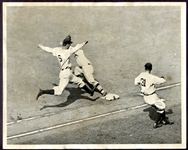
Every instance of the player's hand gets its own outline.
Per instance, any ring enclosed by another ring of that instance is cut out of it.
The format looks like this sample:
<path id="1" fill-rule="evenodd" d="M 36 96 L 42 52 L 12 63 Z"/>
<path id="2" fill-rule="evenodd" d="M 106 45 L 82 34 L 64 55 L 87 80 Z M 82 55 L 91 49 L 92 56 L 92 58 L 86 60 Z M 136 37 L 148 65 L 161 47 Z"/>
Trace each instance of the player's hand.
<path id="1" fill-rule="evenodd" d="M 87 40 L 85 43 L 85 46 L 88 42 Z"/>
<path id="2" fill-rule="evenodd" d="M 41 48 L 42 46 L 42 44 L 38 44 L 38 48 Z"/>
<path id="3" fill-rule="evenodd" d="M 62 46 L 63 44 L 63 42 L 61 42 L 58 44 Z"/>

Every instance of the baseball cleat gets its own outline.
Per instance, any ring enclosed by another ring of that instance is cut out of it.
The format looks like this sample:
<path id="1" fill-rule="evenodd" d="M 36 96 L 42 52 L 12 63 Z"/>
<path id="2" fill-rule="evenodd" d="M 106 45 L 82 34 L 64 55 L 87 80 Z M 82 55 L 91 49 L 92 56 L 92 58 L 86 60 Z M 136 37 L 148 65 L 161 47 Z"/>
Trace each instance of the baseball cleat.
<path id="1" fill-rule="evenodd" d="M 38 99 L 43 93 L 42 89 L 39 89 L 39 93 L 37 95 L 36 100 L 38 100 Z"/>
<path id="2" fill-rule="evenodd" d="M 162 126 L 162 124 L 156 123 L 154 123 L 153 128 L 158 128 Z"/>

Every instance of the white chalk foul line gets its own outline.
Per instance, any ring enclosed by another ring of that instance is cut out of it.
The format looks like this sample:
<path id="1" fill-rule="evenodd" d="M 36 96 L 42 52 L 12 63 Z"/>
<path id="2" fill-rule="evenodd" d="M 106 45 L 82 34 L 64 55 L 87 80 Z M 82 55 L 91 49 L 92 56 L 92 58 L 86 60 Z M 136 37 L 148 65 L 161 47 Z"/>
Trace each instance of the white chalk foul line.
<path id="1" fill-rule="evenodd" d="M 128 110 L 132 110 L 144 107 L 148 105 L 148 103 L 147 105 L 146 103 L 141 105 L 130 107 L 123 109 L 111 112 L 110 112 L 103 114 L 91 117 L 85 118 L 86 119 L 81 119 L 76 121 L 65 123 L 53 126 L 41 129 L 28 132 L 24 133 L 11 136 L 7 137 L 7 141 L 8 140 L 15 138 L 26 136 L 39 133 L 41 132 L 48 131 L 54 129 L 55 129 L 69 125 L 71 125 L 85 121 L 96 119 L 102 117 L 104 117 L 110 115 L 119 113 L 124 112 Z M 158 88 L 157 90 L 160 90 L 170 88 L 176 86 L 181 85 L 181 83 L 175 83 L 177 84 L 170 85 L 163 87 Z"/>
<path id="2" fill-rule="evenodd" d="M 181 85 L 181 81 L 180 83 L 176 83 L 176 84 L 169 85 L 162 87 L 157 88 L 156 91 L 161 90 L 167 89 L 170 88 L 177 86 L 180 86 Z"/>
<path id="3" fill-rule="evenodd" d="M 55 112 L 51 113 L 47 113 L 42 115 L 39 115 L 27 118 L 23 118 L 22 120 L 13 121 L 6 124 L 9 125 L 17 123 L 24 121 L 27 121 L 36 119 L 44 117 L 50 116 L 61 113 L 59 112 Z"/>
<path id="4" fill-rule="evenodd" d="M 130 110 L 136 109 L 149 105 L 147 104 L 142 104 L 142 105 L 130 107 L 125 109 L 118 110 L 116 111 L 110 112 L 103 114 L 91 117 L 85 118 L 86 119 L 81 119 L 76 121 L 65 123 L 53 126 L 45 128 L 32 131 L 28 132 L 15 135 L 7 137 L 7 141 L 8 140 L 16 138 L 30 135 L 35 134 L 42 132 L 51 130 L 66 126 L 76 124 L 82 122 L 91 120 L 107 116 L 114 114 L 120 113 L 123 112 Z"/>
<path id="5" fill-rule="evenodd" d="M 157 88 L 156 91 L 162 90 L 170 88 L 177 86 L 180 86 L 181 85 L 181 81 L 180 83 L 176 83 L 176 84 L 169 85 L 162 87 Z M 142 93 L 138 93 L 138 95 L 143 96 L 143 94 Z"/>
<path id="6" fill-rule="evenodd" d="M 13 121 L 6 124 L 9 125 L 10 125 L 24 121 L 27 121 L 37 119 L 43 117 L 45 117 L 55 115 L 61 113 L 59 112 L 55 112 L 53 113 L 49 113 L 41 115 L 31 117 L 27 118 L 23 118 L 22 120 Z M 161 90 L 167 89 L 170 88 L 181 85 L 181 83 L 174 83 L 176 84 L 169 85 L 162 87 L 157 88 L 156 91 Z M 138 95 L 143 96 L 143 94 L 139 93 L 137 93 Z"/>

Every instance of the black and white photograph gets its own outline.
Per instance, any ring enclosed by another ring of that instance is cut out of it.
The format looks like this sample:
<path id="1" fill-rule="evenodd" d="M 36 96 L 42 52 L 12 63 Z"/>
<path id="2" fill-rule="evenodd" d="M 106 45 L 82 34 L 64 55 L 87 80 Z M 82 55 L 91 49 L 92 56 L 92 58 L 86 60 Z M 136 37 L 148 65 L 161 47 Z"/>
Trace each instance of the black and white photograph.
<path id="1" fill-rule="evenodd" d="M 3 133 L 3 148 L 8 149 L 99 149 L 146 149 L 153 148 L 157 149 L 168 148 L 173 149 L 186 148 L 186 22 L 186 2 L 180 2 L 66 2 L 3 2 L 3 9 Z"/>

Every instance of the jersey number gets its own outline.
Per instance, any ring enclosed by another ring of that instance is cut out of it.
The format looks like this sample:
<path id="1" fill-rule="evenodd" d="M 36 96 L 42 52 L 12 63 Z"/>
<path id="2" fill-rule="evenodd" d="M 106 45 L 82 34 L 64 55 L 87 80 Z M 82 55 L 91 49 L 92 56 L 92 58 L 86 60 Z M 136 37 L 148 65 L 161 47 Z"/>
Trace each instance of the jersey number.
<path id="1" fill-rule="evenodd" d="M 145 88 L 146 84 L 146 79 L 142 78 L 141 79 L 141 86 L 144 86 Z"/>
<path id="2" fill-rule="evenodd" d="M 61 55 L 58 55 L 58 58 L 61 63 L 62 61 Z"/>

